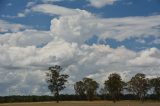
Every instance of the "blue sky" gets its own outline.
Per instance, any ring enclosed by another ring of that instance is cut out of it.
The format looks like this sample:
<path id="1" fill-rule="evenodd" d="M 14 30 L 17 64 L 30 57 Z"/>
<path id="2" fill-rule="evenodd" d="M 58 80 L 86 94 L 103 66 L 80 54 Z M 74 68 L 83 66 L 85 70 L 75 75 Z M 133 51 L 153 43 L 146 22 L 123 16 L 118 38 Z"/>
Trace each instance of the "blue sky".
<path id="1" fill-rule="evenodd" d="M 50 4 L 53 4 L 70 8 L 74 8 L 75 9 L 77 8 L 86 10 L 97 15 L 99 15 L 104 18 L 115 18 L 120 17 L 139 16 L 146 16 L 155 15 L 160 13 L 160 1 L 158 0 L 122 0 L 118 1 L 112 5 L 107 5 L 101 8 L 97 8 L 90 6 L 89 7 L 89 2 L 85 0 L 77 0 L 73 1 L 65 0 L 64 1 L 56 2 L 50 2 Z M 1 0 L 1 4 L 0 2 L 1 7 L 0 11 L 1 17 L 0 15 L 1 19 L 3 19 L 12 22 L 25 24 L 27 25 L 34 26 L 34 29 L 35 28 L 44 30 L 49 29 L 49 24 L 48 24 L 50 21 L 54 16 L 50 16 L 45 14 L 37 13 L 31 13 L 26 16 L 27 17 L 19 18 L 9 18 L 3 17 L 3 15 L 10 16 L 16 16 L 18 12 L 19 13 L 22 12 L 26 9 L 26 6 L 28 2 L 28 0 L 17 0 L 19 1 L 11 0 Z M 38 4 L 43 3 L 39 1 L 41 0 L 29 0 L 30 2 L 34 1 Z M 35 24 L 41 26 L 46 26 L 44 27 L 36 27 Z M 39 17 L 41 18 L 36 18 Z"/>
<path id="2" fill-rule="evenodd" d="M 109 74 L 115 72 L 120 74 L 123 80 L 129 80 L 129 78 L 139 72 L 147 74 L 147 77 L 156 77 L 160 75 L 160 4 L 160 0 L 0 0 L 0 86 L 0 95 L 46 95 L 50 94 L 45 81 L 45 73 L 49 66 L 60 65 L 64 68 L 63 73 L 66 73 L 70 75 L 69 79 L 69 83 L 63 93 L 74 93 L 73 86 L 72 86 L 76 81 L 80 80 L 84 77 L 92 78 L 99 82 L 101 86 Z"/>
<path id="3" fill-rule="evenodd" d="M 71 1 L 67 0 L 61 1 L 55 1 L 55 3 L 54 0 L 50 2 L 48 2 L 48 3 L 65 7 L 70 8 L 76 9 L 77 8 L 85 10 L 99 16 L 103 18 L 114 18 L 140 16 L 149 16 L 156 15 L 160 14 L 160 1 L 158 0 L 120 0 L 111 5 L 106 5 L 100 8 L 97 8 L 93 6 L 89 6 L 89 1 L 83 0 L 77 0 Z M 13 0 L 1 0 L 0 7 L 1 7 L 0 12 L 1 15 L 0 18 L 9 22 L 13 23 L 17 23 L 29 26 L 35 29 L 40 30 L 49 30 L 50 26 L 50 22 L 54 17 L 58 17 L 58 15 L 52 15 L 35 12 L 31 12 L 29 13 L 24 17 L 14 17 L 19 13 L 23 13 L 27 7 L 26 7 L 29 2 L 35 2 L 36 6 L 38 4 L 44 3 L 42 1 L 34 0 L 29 1 L 27 0 L 21 0 L 17 1 Z M 160 48 L 159 44 L 143 44 L 135 41 L 136 38 L 133 39 L 126 39 L 125 41 L 119 42 L 113 39 L 106 39 L 106 40 L 111 47 L 117 47 L 123 45 L 124 45 L 128 48 L 134 50 L 140 50 L 143 48 L 151 47 L 155 47 Z M 158 39 L 151 36 L 151 37 L 146 38 L 145 41 L 147 38 L 147 43 L 156 39 Z M 91 38 L 89 44 L 92 44 L 96 42 L 96 39 L 93 39 Z M 91 41 L 91 40 L 95 40 L 93 41 Z"/>

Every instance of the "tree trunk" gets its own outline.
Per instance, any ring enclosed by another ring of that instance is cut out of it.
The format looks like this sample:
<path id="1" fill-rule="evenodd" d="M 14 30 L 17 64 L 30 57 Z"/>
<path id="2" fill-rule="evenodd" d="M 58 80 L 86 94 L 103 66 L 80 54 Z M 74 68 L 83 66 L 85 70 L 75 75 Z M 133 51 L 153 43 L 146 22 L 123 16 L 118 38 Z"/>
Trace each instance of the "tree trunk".
<path id="1" fill-rule="evenodd" d="M 113 102 L 116 103 L 116 100 L 115 95 L 112 95 Z"/>
<path id="2" fill-rule="evenodd" d="M 59 103 L 59 93 L 58 88 L 55 95 L 56 99 L 56 102 Z"/>
<path id="3" fill-rule="evenodd" d="M 57 91 L 57 103 L 59 103 L 59 91 Z"/>

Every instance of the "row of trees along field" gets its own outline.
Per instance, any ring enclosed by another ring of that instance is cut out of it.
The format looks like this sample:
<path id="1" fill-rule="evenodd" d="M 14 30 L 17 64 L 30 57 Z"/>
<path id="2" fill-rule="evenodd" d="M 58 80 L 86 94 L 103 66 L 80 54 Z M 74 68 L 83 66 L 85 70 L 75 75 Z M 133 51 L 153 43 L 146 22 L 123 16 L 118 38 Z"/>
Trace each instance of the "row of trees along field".
<path id="1" fill-rule="evenodd" d="M 153 93 L 159 98 L 156 98 L 160 100 L 160 77 L 150 79 L 146 78 L 145 74 L 139 73 L 132 77 L 130 81 L 126 82 L 124 82 L 119 74 L 115 73 L 109 75 L 108 80 L 104 81 L 104 88 L 101 88 L 101 95 L 105 95 L 104 96 L 108 94 L 114 102 L 120 100 L 120 95 L 122 95 L 124 93 L 130 93 L 134 95 L 141 101 L 144 102 L 144 100 L 148 93 L 154 92 Z M 61 67 L 56 65 L 57 66 L 51 67 L 50 66 L 49 71 L 47 74 L 47 82 L 49 86 L 48 87 L 50 90 L 54 95 L 58 104 L 59 101 L 59 92 L 65 88 L 66 87 L 65 84 L 67 81 L 68 75 L 60 73 L 62 69 Z M 88 78 L 83 78 L 82 81 L 79 81 L 74 84 L 75 93 L 82 99 L 86 98 L 87 99 L 91 101 L 95 99 L 96 99 L 97 93 L 98 87 L 99 89 L 99 84 L 94 79 Z"/>
<path id="2" fill-rule="evenodd" d="M 152 78 L 146 78 L 145 74 L 139 73 L 138 73 L 134 76 L 128 82 L 124 82 L 119 74 L 115 73 L 110 74 L 106 81 L 104 81 L 104 87 L 100 88 L 99 84 L 94 79 L 88 78 L 84 78 L 80 81 L 76 82 L 74 85 L 75 94 L 69 94 L 71 95 L 65 94 L 60 94 L 60 93 L 66 86 L 67 80 L 69 76 L 70 75 L 65 74 L 61 74 L 62 70 L 61 66 L 56 65 L 54 66 L 49 68 L 48 72 L 46 74 L 46 80 L 48 84 L 48 87 L 51 92 L 54 96 L 47 96 L 49 95 L 43 96 L 17 96 L 19 95 L 14 96 L 10 96 L 0 97 L 0 103 L 13 102 L 31 102 L 50 101 L 57 101 L 57 103 L 61 100 L 87 100 L 91 101 L 96 100 L 111 100 L 114 102 L 121 100 L 139 100 L 144 103 L 144 100 L 156 100 L 160 101 L 160 77 Z"/>

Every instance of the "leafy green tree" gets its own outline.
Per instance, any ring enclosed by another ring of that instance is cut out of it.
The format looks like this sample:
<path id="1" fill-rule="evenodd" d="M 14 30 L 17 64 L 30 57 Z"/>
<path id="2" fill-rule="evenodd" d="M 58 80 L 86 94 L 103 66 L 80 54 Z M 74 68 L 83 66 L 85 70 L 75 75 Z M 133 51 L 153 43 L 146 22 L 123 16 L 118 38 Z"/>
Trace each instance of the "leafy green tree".
<path id="1" fill-rule="evenodd" d="M 140 100 L 140 101 L 144 102 L 144 99 L 148 91 L 149 87 L 149 81 L 145 76 L 145 74 L 139 73 L 137 74 L 133 77 L 131 79 L 128 83 L 128 90 L 137 96 Z"/>
<path id="2" fill-rule="evenodd" d="M 67 79 L 69 76 L 65 74 L 60 74 L 60 73 L 62 70 L 61 66 L 56 65 L 52 67 L 49 67 L 49 72 L 46 73 L 47 79 L 48 87 L 51 92 L 52 93 L 53 93 L 56 99 L 57 103 L 59 103 L 59 92 L 65 88 L 66 87 L 65 84 L 67 81 Z"/>
<path id="3" fill-rule="evenodd" d="M 154 90 L 154 95 L 155 93 L 159 100 L 160 98 L 160 77 L 156 77 L 158 78 L 154 78 L 150 80 L 151 89 L 152 87 Z"/>
<path id="4" fill-rule="evenodd" d="M 84 85 L 87 98 L 89 99 L 87 100 L 93 100 L 95 96 L 97 93 L 98 92 L 96 92 L 99 86 L 99 84 L 97 82 L 90 78 L 83 78 Z"/>
<path id="5" fill-rule="evenodd" d="M 77 95 L 81 96 L 81 98 L 85 96 L 85 87 L 83 81 L 80 81 L 76 82 L 74 86 L 75 92 Z"/>
<path id="6" fill-rule="evenodd" d="M 122 91 L 124 86 L 124 82 L 122 80 L 120 75 L 115 73 L 111 74 L 110 74 L 108 78 L 108 80 L 106 80 L 104 84 L 105 88 L 105 89 L 109 94 L 112 98 L 114 103 L 118 100 L 119 100 L 119 95 L 120 97 L 121 91 Z"/>
<path id="7" fill-rule="evenodd" d="M 84 97 L 84 94 L 86 96 L 88 100 L 93 100 L 97 92 L 96 92 L 99 86 L 99 84 L 97 82 L 90 78 L 83 78 L 83 80 L 81 81 L 76 82 L 74 86 L 74 87 L 76 94 L 77 94 Z"/>

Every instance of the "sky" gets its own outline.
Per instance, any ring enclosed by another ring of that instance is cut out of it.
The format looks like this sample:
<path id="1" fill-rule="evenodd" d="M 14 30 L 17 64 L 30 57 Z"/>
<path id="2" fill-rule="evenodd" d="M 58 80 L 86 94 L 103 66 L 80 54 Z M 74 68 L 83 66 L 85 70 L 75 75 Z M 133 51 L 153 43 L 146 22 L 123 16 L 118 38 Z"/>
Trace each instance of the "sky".
<path id="1" fill-rule="evenodd" d="M 62 93 L 74 93 L 73 86 L 75 82 L 80 80 L 85 77 L 92 78 L 100 83 L 101 88 L 104 82 L 111 73 L 117 73 L 121 75 L 123 80 L 127 81 L 137 73 L 144 73 L 149 78 L 160 76 L 160 0 L 0 0 L 0 96 L 13 95 L 51 95 L 47 87 L 46 78 L 46 72 L 48 71 L 48 67 L 56 65 L 60 65 L 63 69 L 62 73 L 68 74 L 70 76 L 68 80 L 67 87 Z"/>

